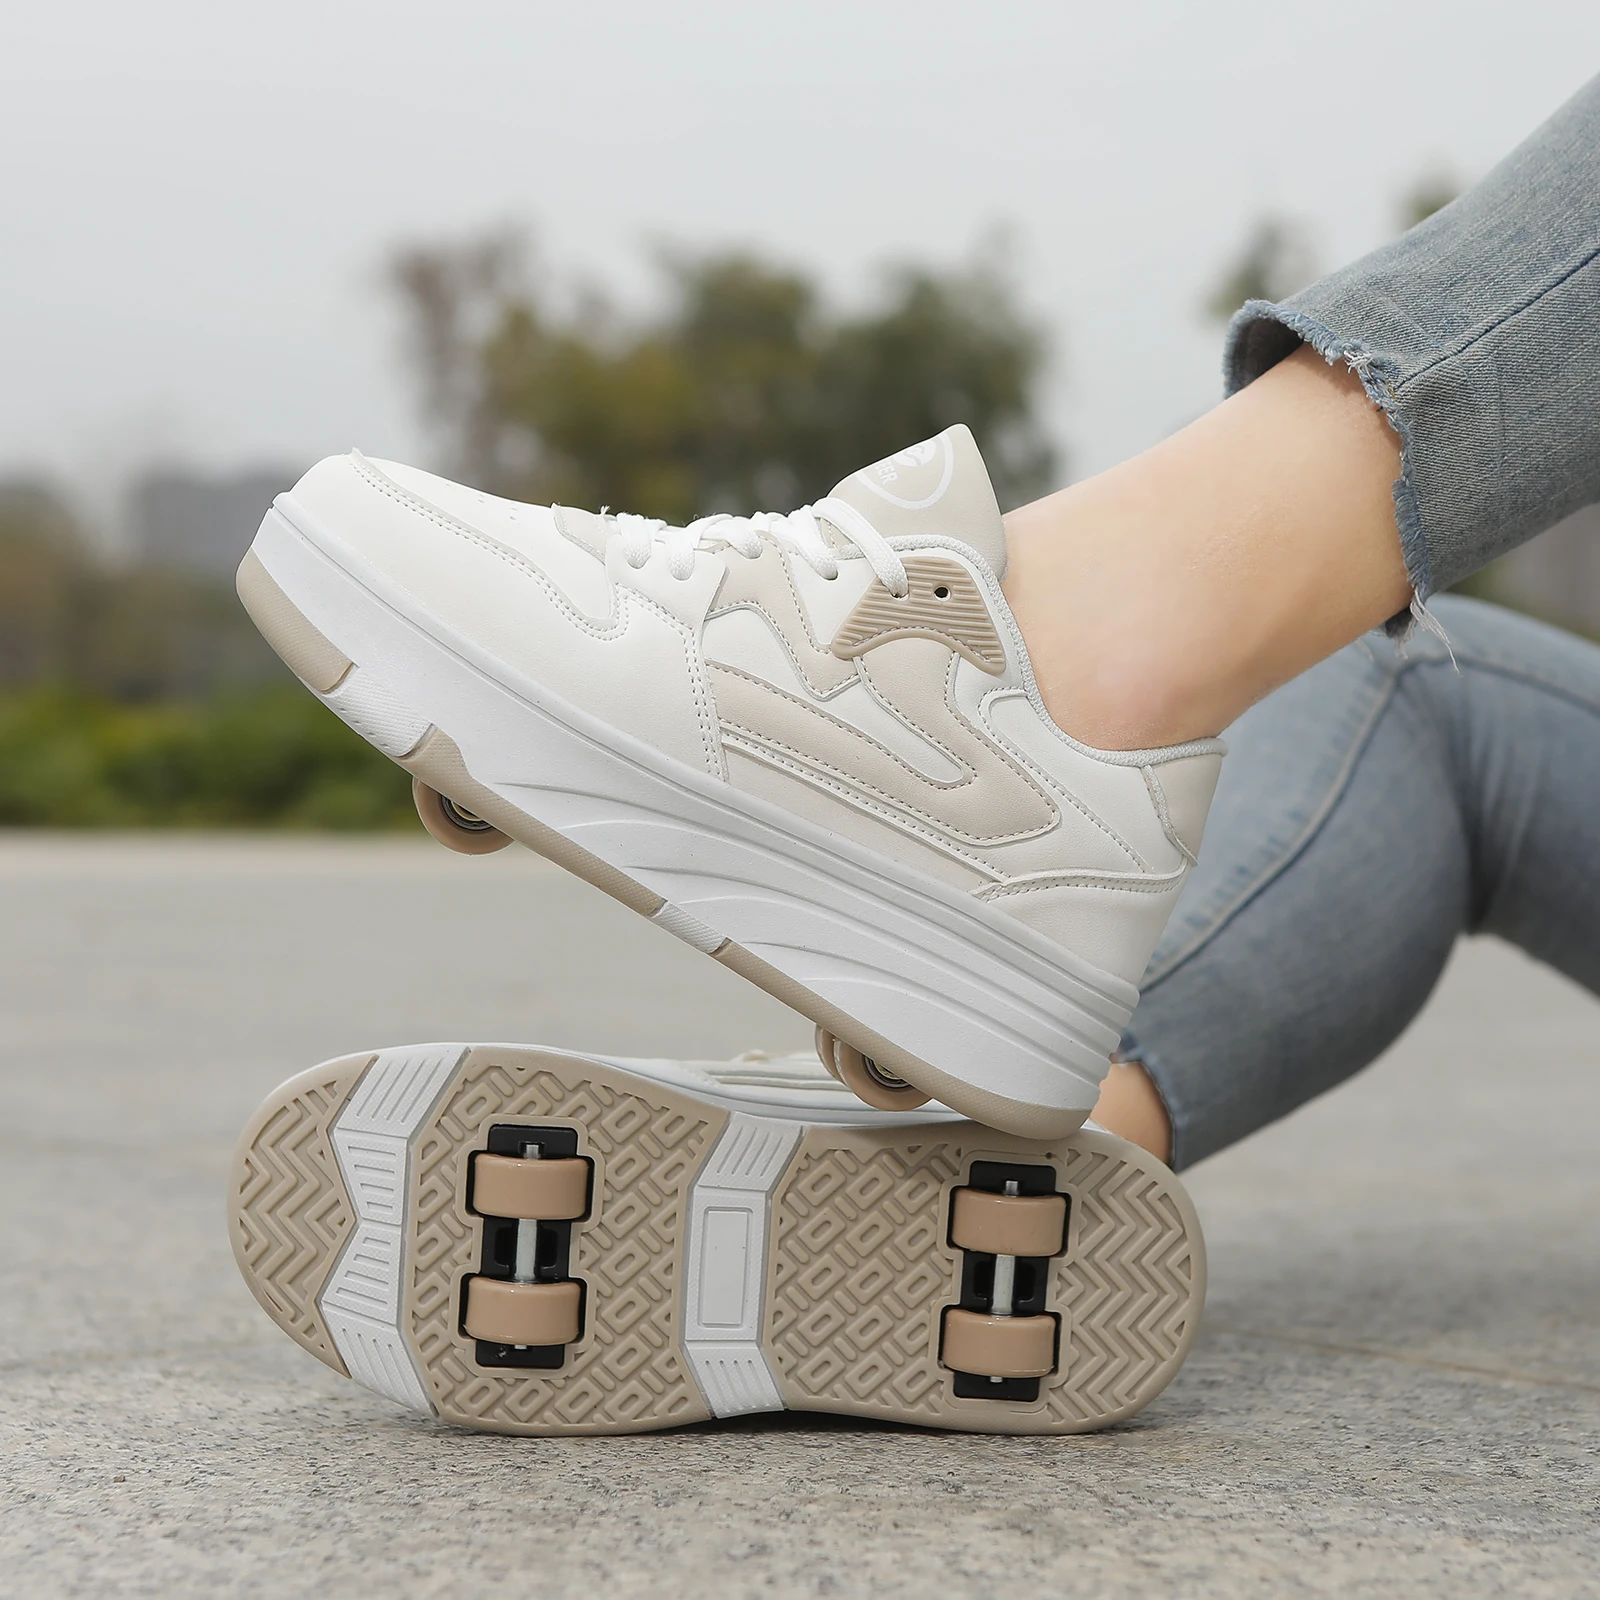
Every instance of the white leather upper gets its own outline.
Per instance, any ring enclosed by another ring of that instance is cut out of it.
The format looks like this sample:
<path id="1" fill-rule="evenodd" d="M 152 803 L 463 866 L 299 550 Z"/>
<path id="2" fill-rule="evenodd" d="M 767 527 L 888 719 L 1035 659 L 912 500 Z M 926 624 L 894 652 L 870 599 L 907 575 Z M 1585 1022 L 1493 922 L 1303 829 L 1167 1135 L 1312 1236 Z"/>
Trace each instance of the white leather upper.
<path id="1" fill-rule="evenodd" d="M 898 553 L 933 550 L 971 576 L 967 617 L 987 631 L 985 604 L 1006 658 L 970 657 L 919 626 L 844 658 L 827 648 L 878 580 L 865 561 L 842 549 L 835 576 L 824 576 L 797 555 L 767 546 L 756 559 L 707 539 L 675 573 L 659 542 L 641 566 L 630 565 L 614 523 L 497 498 L 402 465 L 348 456 L 321 461 L 286 498 L 285 512 L 390 584 L 423 627 L 431 619 L 522 678 L 679 761 L 963 888 L 1106 971 L 1137 983 L 1198 847 L 1221 756 L 1216 744 L 1131 754 L 1091 750 L 1063 735 L 1043 712 L 1020 637 L 989 565 L 958 539 L 917 533 L 889 540 Z M 880 589 L 877 610 L 898 617 Z"/>
<path id="2" fill-rule="evenodd" d="M 676 609 L 652 597 L 649 569 L 623 582 L 590 552 L 559 532 L 549 508 L 514 506 L 458 487 L 427 475 L 347 456 L 322 461 L 298 483 L 288 498 L 323 529 L 412 596 L 420 608 L 535 682 L 699 770 L 721 773 L 720 747 L 692 622 L 692 596 L 675 592 Z M 459 513 L 483 514 L 483 527 L 467 522 Z"/>

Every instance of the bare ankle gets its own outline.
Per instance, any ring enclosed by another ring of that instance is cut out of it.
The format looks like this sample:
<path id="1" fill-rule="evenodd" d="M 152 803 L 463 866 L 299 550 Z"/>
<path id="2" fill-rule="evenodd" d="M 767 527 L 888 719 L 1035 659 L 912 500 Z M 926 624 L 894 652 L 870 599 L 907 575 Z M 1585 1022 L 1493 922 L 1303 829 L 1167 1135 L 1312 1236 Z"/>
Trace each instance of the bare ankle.
<path id="1" fill-rule="evenodd" d="M 1171 1126 L 1167 1110 L 1156 1088 L 1140 1063 L 1115 1061 L 1111 1065 L 1091 1117 L 1100 1126 L 1142 1148 L 1167 1164 L 1171 1158 Z"/>
<path id="2" fill-rule="evenodd" d="M 1405 607 L 1411 595 L 1394 518 L 1391 487 L 1399 468 L 1399 441 L 1356 380 L 1305 350 L 1144 455 L 1008 514 L 1006 592 L 1023 635 L 1047 709 L 1068 733 L 1100 748 L 1149 748 L 1214 735 L 1262 696 Z"/>

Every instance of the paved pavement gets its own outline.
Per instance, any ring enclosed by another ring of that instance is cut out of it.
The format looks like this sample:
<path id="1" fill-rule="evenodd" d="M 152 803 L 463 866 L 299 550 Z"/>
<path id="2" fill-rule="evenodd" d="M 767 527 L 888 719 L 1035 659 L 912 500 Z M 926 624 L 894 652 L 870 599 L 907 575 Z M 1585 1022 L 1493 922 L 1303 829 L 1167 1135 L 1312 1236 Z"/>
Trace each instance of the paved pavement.
<path id="1" fill-rule="evenodd" d="M 1135 1424 L 1081 1440 L 994 1440 L 785 1416 L 634 1439 L 533 1441 L 471 1435 L 405 1416 L 308 1359 L 262 1317 L 235 1275 L 224 1231 L 221 1186 L 235 1132 L 269 1086 L 303 1065 L 362 1046 L 426 1038 L 495 1037 L 645 1053 L 721 1053 L 806 1039 L 800 1020 L 578 883 L 522 854 L 470 862 L 412 841 L 58 838 L 0 837 L 0 1592 L 22 1595 L 468 1596 L 508 1583 L 524 1595 L 985 1596 L 1600 1595 L 1600 1013 L 1588 997 L 1498 945 L 1465 947 L 1433 1004 L 1399 1047 L 1364 1077 L 1190 1175 L 1209 1238 L 1213 1283 L 1206 1323 L 1186 1372 Z"/>

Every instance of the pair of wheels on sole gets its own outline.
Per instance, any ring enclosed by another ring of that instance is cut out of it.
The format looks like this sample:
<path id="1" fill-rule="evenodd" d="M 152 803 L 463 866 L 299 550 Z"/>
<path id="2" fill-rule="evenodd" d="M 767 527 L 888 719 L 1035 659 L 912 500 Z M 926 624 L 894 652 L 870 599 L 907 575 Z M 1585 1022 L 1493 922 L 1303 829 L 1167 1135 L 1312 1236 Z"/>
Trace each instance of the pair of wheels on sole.
<path id="1" fill-rule="evenodd" d="M 475 1276 L 467 1279 L 462 1317 L 463 1330 L 475 1340 L 519 1349 L 556 1347 L 577 1341 L 583 1329 L 583 1284 L 571 1278 L 550 1279 L 540 1273 L 539 1225 L 571 1223 L 585 1217 L 591 1206 L 591 1168 L 588 1161 L 574 1157 L 546 1156 L 538 1146 L 529 1145 L 515 1156 L 483 1152 L 472 1159 L 468 1207 L 477 1215 L 514 1222 L 514 1254 L 510 1278 Z"/>
<path id="2" fill-rule="evenodd" d="M 591 1213 L 593 1167 L 582 1157 L 549 1155 L 540 1144 L 524 1143 L 516 1156 L 481 1151 L 472 1158 L 467 1205 L 474 1214 L 515 1224 L 511 1277 L 471 1276 L 464 1285 L 462 1328 L 473 1339 L 518 1350 L 544 1349 L 571 1344 L 582 1335 L 585 1285 L 574 1279 L 541 1275 L 540 1226 L 576 1223 Z M 1045 1261 L 1066 1249 L 1067 1197 L 1059 1192 L 1022 1193 L 1012 1180 L 999 1191 L 968 1186 L 952 1191 L 949 1224 L 949 1244 L 988 1263 L 987 1305 L 946 1307 L 940 1332 L 942 1361 L 949 1368 L 993 1381 L 1042 1378 L 1056 1369 L 1059 1322 L 1050 1314 L 1029 1314 L 1017 1291 L 1020 1263 Z"/>
<path id="3" fill-rule="evenodd" d="M 869 1057 L 819 1027 L 816 1032 L 816 1050 L 828 1072 L 866 1104 L 877 1109 L 894 1111 L 913 1110 L 928 1102 L 930 1096 L 901 1079 L 887 1074 Z M 413 796 L 422 824 L 434 838 L 452 850 L 472 856 L 493 853 L 513 842 L 507 834 L 419 779 L 413 779 Z"/>

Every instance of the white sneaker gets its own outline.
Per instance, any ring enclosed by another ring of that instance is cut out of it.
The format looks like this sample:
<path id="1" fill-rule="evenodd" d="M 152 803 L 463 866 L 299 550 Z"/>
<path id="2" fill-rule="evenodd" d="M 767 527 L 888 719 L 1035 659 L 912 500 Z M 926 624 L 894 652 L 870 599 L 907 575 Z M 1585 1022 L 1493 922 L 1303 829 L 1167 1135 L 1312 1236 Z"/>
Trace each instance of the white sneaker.
<path id="1" fill-rule="evenodd" d="M 1077 1127 L 1090 1110 L 1146 963 L 1197 851 L 1223 748 L 1216 740 L 1146 752 L 1094 751 L 1060 731 L 1046 713 L 999 582 L 1007 563 L 1003 523 L 972 435 L 960 426 L 846 479 L 827 500 L 788 515 L 705 519 L 687 527 L 500 500 L 411 468 L 352 455 L 322 461 L 273 506 L 239 572 L 240 593 L 262 632 L 295 671 L 354 729 L 459 807 L 572 869 L 773 993 L 873 1059 L 882 1078 L 902 1080 L 983 1123 L 1042 1137 Z"/>
<path id="2" fill-rule="evenodd" d="M 337 1371 L 409 1408 L 464 1426 L 521 1434 L 626 1433 L 786 1407 L 993 1433 L 1074 1433 L 1120 1421 L 1153 1399 L 1179 1370 L 1198 1326 L 1205 1290 L 1205 1250 L 1193 1207 L 1175 1175 L 1145 1151 L 1092 1127 L 1046 1144 L 999 1134 L 934 1107 L 910 1116 L 865 1109 L 824 1074 L 815 1059 L 748 1058 L 723 1064 L 616 1060 L 531 1047 L 448 1044 L 366 1051 L 300 1074 L 270 1095 L 243 1133 L 229 1179 L 228 1210 L 235 1257 L 257 1301 L 295 1341 Z"/>

